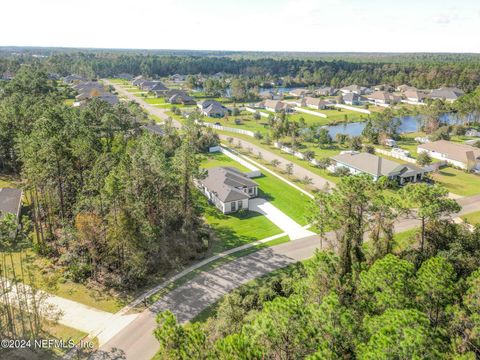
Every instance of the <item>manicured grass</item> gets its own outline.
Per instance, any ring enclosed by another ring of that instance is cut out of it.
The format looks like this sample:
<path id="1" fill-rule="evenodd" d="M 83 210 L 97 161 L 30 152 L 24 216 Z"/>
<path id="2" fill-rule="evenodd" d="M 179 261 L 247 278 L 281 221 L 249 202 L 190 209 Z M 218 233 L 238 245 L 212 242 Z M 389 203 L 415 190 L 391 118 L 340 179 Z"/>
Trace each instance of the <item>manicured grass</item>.
<path id="1" fill-rule="evenodd" d="M 31 270 L 34 283 L 38 288 L 55 295 L 62 297 L 102 310 L 110 312 L 115 312 L 122 308 L 125 304 L 119 297 L 108 294 L 104 289 L 97 289 L 89 288 L 85 285 L 73 282 L 64 278 L 63 269 L 55 267 L 49 259 L 39 256 L 30 249 L 26 249 L 23 256 L 24 266 L 28 266 Z M 17 252 L 12 255 L 13 261 L 13 268 L 17 274 L 17 278 L 21 280 L 20 263 L 20 253 Z M 7 276 L 12 277 L 10 257 L 8 257 L 7 265 L 9 269 Z"/>
<path id="2" fill-rule="evenodd" d="M 145 103 L 146 102 L 153 105 L 162 104 L 166 104 L 165 98 L 149 98 L 145 99 Z"/>
<path id="3" fill-rule="evenodd" d="M 64 102 L 65 105 L 68 106 L 72 106 L 75 101 L 75 99 L 65 99 Z"/>
<path id="4" fill-rule="evenodd" d="M 281 180 L 274 176 L 269 174 L 266 174 L 261 177 L 253 179 L 259 184 L 259 196 L 268 200 L 275 206 L 302 226 L 308 223 L 305 218 L 307 214 L 308 205 L 311 199 L 306 195 L 295 189 Z"/>
<path id="5" fill-rule="evenodd" d="M 463 220 L 473 225 L 480 224 L 480 211 L 478 211 L 476 212 L 470 213 L 461 217 Z"/>
<path id="6" fill-rule="evenodd" d="M 442 185 L 448 189 L 452 193 L 463 196 L 469 196 L 473 195 L 480 194 L 480 176 L 474 174 L 468 173 L 464 171 L 449 167 L 441 168 L 440 171 L 431 175 L 432 179 L 434 179 L 437 183 Z"/>
<path id="7" fill-rule="evenodd" d="M 226 118 L 218 118 L 220 119 L 204 117 L 203 121 L 211 123 L 220 123 L 222 126 L 247 130 L 254 132 L 259 132 L 265 135 L 267 133 L 269 126 L 266 118 L 262 118 L 259 120 L 254 120 L 253 114 L 247 113 L 243 113 L 238 116 L 229 116 Z M 241 124 L 236 124 L 235 121 L 236 119 L 240 120 Z"/>
<path id="8" fill-rule="evenodd" d="M 224 250 L 236 247 L 282 233 L 282 230 L 280 229 L 263 215 L 252 211 L 240 212 L 226 215 L 221 213 L 217 208 L 212 205 L 208 204 L 205 197 L 204 202 L 204 213 L 207 223 L 213 228 L 218 239 L 212 245 L 212 250 L 215 254 Z"/>
<path id="9" fill-rule="evenodd" d="M 216 152 L 214 153 L 209 153 L 206 157 L 202 162 L 202 167 L 207 169 L 214 167 L 223 166 L 234 167 L 243 172 L 251 171 L 239 163 L 220 152 Z"/>

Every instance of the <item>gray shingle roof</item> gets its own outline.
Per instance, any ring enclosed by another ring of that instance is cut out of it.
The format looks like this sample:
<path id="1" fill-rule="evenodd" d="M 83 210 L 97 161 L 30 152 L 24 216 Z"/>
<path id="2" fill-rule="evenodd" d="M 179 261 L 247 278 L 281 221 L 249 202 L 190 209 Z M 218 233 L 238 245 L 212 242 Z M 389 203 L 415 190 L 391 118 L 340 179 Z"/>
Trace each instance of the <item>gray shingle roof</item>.
<path id="1" fill-rule="evenodd" d="M 16 216 L 19 214 L 20 208 L 21 206 L 22 190 L 18 189 L 8 188 L 0 188 L 0 218 L 2 218 L 2 213 L 10 213 Z"/>
<path id="2" fill-rule="evenodd" d="M 208 176 L 200 182 L 210 191 L 215 193 L 219 200 L 225 203 L 226 202 L 241 200 L 249 198 L 248 194 L 241 190 L 243 188 L 254 187 L 258 186 L 257 183 L 246 177 L 242 172 L 230 167 L 217 167 L 208 169 Z"/>

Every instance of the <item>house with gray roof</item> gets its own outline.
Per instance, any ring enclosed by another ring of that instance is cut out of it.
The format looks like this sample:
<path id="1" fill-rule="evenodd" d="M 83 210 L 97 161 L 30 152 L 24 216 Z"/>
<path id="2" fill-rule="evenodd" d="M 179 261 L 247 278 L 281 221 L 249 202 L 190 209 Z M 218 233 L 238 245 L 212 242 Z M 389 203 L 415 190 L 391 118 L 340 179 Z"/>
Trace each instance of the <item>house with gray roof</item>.
<path id="1" fill-rule="evenodd" d="M 471 145 L 455 143 L 447 140 L 439 140 L 436 141 L 418 145 L 417 148 L 417 152 L 420 153 L 425 152 L 432 158 L 444 161 L 453 166 L 466 170 L 480 171 L 480 149 Z"/>
<path id="2" fill-rule="evenodd" d="M 351 86 L 344 87 L 340 89 L 340 92 L 343 94 L 349 94 L 353 93 L 359 95 L 365 94 L 366 93 L 368 89 L 366 87 L 362 87 L 358 85 L 349 85 Z"/>
<path id="3" fill-rule="evenodd" d="M 197 105 L 201 111 L 204 116 L 214 117 L 219 118 L 223 117 L 226 115 L 228 115 L 229 111 L 224 105 L 215 100 L 205 100 L 197 103 Z"/>
<path id="4" fill-rule="evenodd" d="M 376 181 L 381 177 L 386 177 L 389 179 L 397 181 L 401 185 L 402 185 L 408 182 L 416 182 L 421 181 L 428 170 L 424 168 L 418 167 L 412 164 L 402 164 L 368 153 L 346 152 L 332 157 L 332 165 L 330 165 L 328 169 L 333 172 L 337 171 L 340 168 L 347 168 L 351 175 L 366 174 L 372 176 L 373 180 Z"/>
<path id="5" fill-rule="evenodd" d="M 208 200 L 218 208 L 224 214 L 230 213 L 249 208 L 249 199 L 256 197 L 258 194 L 258 184 L 254 181 L 248 178 L 245 174 L 234 168 L 230 167 L 217 167 L 208 169 L 207 176 L 203 179 L 197 182 L 201 191 L 207 196 Z"/>
<path id="6" fill-rule="evenodd" d="M 5 214 L 13 214 L 18 220 L 20 216 L 21 207 L 22 201 L 22 189 L 6 188 L 0 188 L 0 219 L 2 219 Z"/>
<path id="7" fill-rule="evenodd" d="M 187 94 L 183 92 L 177 92 L 177 93 L 168 98 L 167 102 L 171 104 L 175 104 L 192 105 L 196 105 L 196 101 L 191 97 Z"/>
<path id="8" fill-rule="evenodd" d="M 315 90 L 315 94 L 319 96 L 332 96 L 336 94 L 338 90 L 332 87 L 323 87 Z"/>
<path id="9" fill-rule="evenodd" d="M 464 95 L 463 91 L 457 88 L 444 87 L 439 89 L 432 90 L 429 96 L 432 99 L 439 99 L 444 100 L 449 102 L 453 102 L 455 101 L 460 97 Z"/>
<path id="10" fill-rule="evenodd" d="M 348 105 L 360 105 L 364 103 L 367 99 L 363 97 L 356 93 L 347 93 L 342 95 L 343 102 Z"/>

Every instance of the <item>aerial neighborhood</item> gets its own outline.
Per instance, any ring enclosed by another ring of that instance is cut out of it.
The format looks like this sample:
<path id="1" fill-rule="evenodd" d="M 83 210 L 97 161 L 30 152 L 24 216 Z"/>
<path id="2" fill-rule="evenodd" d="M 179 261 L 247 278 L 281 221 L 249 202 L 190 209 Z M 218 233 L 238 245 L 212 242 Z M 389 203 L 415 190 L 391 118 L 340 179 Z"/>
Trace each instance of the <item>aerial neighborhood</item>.
<path id="1" fill-rule="evenodd" d="M 164 52 L 139 53 L 93 51 L 91 57 L 59 50 L 57 56 L 33 57 L 29 48 L 23 57 L 11 52 L 0 58 L 0 228 L 1 235 L 0 328 L 6 338 L 40 334 L 57 339 L 74 339 L 75 348 L 58 350 L 59 356 L 98 359 L 117 358 L 119 348 L 127 359 L 301 359 L 439 358 L 447 351 L 469 360 L 478 355 L 478 334 L 471 329 L 480 309 L 475 302 L 480 276 L 480 84 L 475 74 L 464 75 L 463 58 L 444 65 L 446 55 L 429 54 L 429 67 L 415 64 L 413 55 L 391 55 L 394 60 L 386 60 L 380 55 L 341 55 L 343 60 L 312 60 L 304 54 L 236 54 Z M 410 335 L 421 352 L 417 353 L 401 343 Z M 85 340 L 92 344 L 84 351 L 81 347 Z M 29 316 L 37 318 L 26 327 Z"/>

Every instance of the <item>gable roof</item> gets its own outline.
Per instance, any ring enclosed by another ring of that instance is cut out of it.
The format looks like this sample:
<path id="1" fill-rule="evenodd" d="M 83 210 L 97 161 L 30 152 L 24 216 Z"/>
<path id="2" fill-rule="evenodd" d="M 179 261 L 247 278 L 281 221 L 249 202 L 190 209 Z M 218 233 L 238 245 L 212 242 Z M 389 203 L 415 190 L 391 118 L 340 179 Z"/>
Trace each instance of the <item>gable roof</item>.
<path id="1" fill-rule="evenodd" d="M 228 167 L 215 167 L 208 170 L 206 178 L 200 181 L 202 185 L 208 189 L 211 192 L 215 193 L 219 200 L 225 203 L 226 202 L 241 200 L 249 198 L 248 194 L 241 190 L 243 188 L 255 187 L 259 185 L 254 181 L 245 176 L 246 175 L 234 168 Z"/>
<path id="2" fill-rule="evenodd" d="M 413 170 L 414 171 L 421 171 L 423 170 L 411 164 L 402 164 L 368 153 L 346 153 L 338 155 L 332 157 L 332 159 L 338 163 L 340 163 L 356 169 L 362 172 L 375 176 L 392 176 L 404 172 Z"/>
<path id="3" fill-rule="evenodd" d="M 432 98 L 438 98 L 451 100 L 455 100 L 465 94 L 464 93 L 463 91 L 457 88 L 450 88 L 446 87 L 444 88 L 436 89 L 431 91 L 430 96 Z"/>
<path id="4" fill-rule="evenodd" d="M 467 153 L 472 152 L 475 159 L 480 159 L 480 149 L 469 145 L 463 144 L 454 143 L 450 141 L 442 140 L 436 141 L 419 145 L 417 148 L 435 152 L 443 154 L 450 159 L 464 163 L 468 163 Z"/>
<path id="5" fill-rule="evenodd" d="M 305 99 L 305 103 L 306 105 L 317 106 L 319 107 L 323 105 L 331 105 L 331 103 L 322 99 L 318 98 L 306 97 Z"/>
<path id="6" fill-rule="evenodd" d="M 3 217 L 2 213 L 11 213 L 17 217 L 19 215 L 21 206 L 22 193 L 22 189 L 6 188 L 0 188 L 0 219 Z"/>

